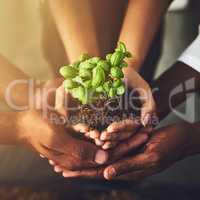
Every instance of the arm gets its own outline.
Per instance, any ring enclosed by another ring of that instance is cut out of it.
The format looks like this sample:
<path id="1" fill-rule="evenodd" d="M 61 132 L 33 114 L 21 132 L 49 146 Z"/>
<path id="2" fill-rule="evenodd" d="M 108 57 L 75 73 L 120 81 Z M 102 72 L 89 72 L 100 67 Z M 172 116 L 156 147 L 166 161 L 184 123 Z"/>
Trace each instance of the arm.
<path id="1" fill-rule="evenodd" d="M 14 112 L 1 112 L 0 115 L 0 144 L 9 144 L 9 145 L 13 144 L 17 144 L 19 139 L 17 135 L 18 130 L 16 120 L 17 122 L 17 116 L 18 114 Z"/>
<path id="2" fill-rule="evenodd" d="M 198 91 L 199 91 L 200 87 L 200 73 L 189 66 L 181 62 L 176 62 L 173 66 L 157 79 L 153 85 L 153 89 L 155 89 L 154 96 L 155 100 L 157 104 L 157 112 L 160 119 L 163 119 L 171 110 L 169 106 L 169 99 L 170 95 L 173 90 L 174 89 L 181 84 L 184 88 L 184 82 L 193 78 L 195 83 L 194 85 L 193 92 Z M 174 107 L 185 101 L 186 97 L 186 91 L 183 91 L 178 94 L 173 96 L 171 100 L 172 106 Z"/>
<path id="3" fill-rule="evenodd" d="M 93 20 L 93 16 L 92 11 L 90 4 L 88 0 L 84 1 L 79 1 L 78 3 L 74 3 L 74 0 L 50 0 L 50 7 L 53 15 L 63 43 L 70 62 L 74 61 L 78 58 L 81 53 L 88 53 L 95 56 L 99 56 L 100 53 L 99 50 L 96 33 L 95 24 Z"/>
<path id="4" fill-rule="evenodd" d="M 0 99 L 5 102 L 5 93 L 11 83 L 17 80 L 23 80 L 27 81 L 31 78 L 15 66 L 7 61 L 4 57 L 0 55 L 0 95 Z M 17 84 L 13 86 L 12 87 L 10 95 L 11 95 L 12 102 L 16 104 L 17 105 L 23 105 L 27 104 L 28 100 L 28 84 L 23 84 Z"/>
<path id="5" fill-rule="evenodd" d="M 172 0 L 166 0 L 162 1 L 158 0 L 135 0 L 133 1 L 129 1 L 128 7 L 120 34 L 119 41 L 124 41 L 127 45 L 127 49 L 134 54 L 133 59 L 129 61 L 129 64 L 133 66 L 136 71 L 138 71 L 143 63 L 147 54 L 152 41 L 157 31 L 161 21 L 169 6 Z"/>
<path id="6" fill-rule="evenodd" d="M 155 98 L 157 103 L 158 103 L 158 113 L 162 119 L 164 117 L 170 112 L 169 103 L 169 98 L 173 91 L 177 86 L 184 88 L 186 88 L 186 81 L 190 80 L 195 82 L 194 83 L 194 87 L 189 89 L 197 92 L 200 88 L 200 34 L 199 34 L 189 47 L 185 50 L 179 58 L 177 63 L 160 77 L 155 83 L 154 86 L 158 88 L 158 92 L 154 93 Z M 178 94 L 173 96 L 173 100 L 172 98 L 171 101 L 173 107 L 184 101 L 186 97 L 186 92 L 184 91 Z"/>

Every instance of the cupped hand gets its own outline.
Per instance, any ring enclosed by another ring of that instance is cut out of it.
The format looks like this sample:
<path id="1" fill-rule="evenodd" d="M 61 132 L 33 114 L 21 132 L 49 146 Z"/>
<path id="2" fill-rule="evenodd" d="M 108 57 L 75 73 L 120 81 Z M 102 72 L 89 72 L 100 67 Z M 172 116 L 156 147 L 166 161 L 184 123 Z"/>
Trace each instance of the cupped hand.
<path id="1" fill-rule="evenodd" d="M 152 175 L 161 171 L 167 168 L 177 161 L 182 159 L 186 157 L 192 148 L 192 136 L 191 131 L 195 129 L 193 129 L 193 125 L 186 123 L 181 123 L 162 128 L 155 131 L 150 139 L 146 145 L 146 148 L 141 152 L 136 155 L 130 156 L 126 158 L 120 160 L 106 167 L 103 173 L 105 178 L 109 180 L 113 179 L 117 177 L 129 177 L 133 180 L 138 181 L 148 176 Z"/>
<path id="2" fill-rule="evenodd" d="M 40 85 L 36 90 L 36 94 L 33 100 L 35 102 L 34 107 L 31 107 L 28 111 L 24 111 L 19 113 L 17 118 L 17 122 L 19 141 L 31 147 L 41 155 L 46 158 L 53 161 L 61 166 L 65 166 L 69 170 L 74 169 L 78 169 L 84 167 L 93 167 L 106 162 L 107 158 L 107 153 L 101 150 L 94 144 L 90 142 L 82 140 L 77 139 L 73 137 L 81 132 L 86 132 L 88 127 L 84 124 L 78 124 L 75 126 L 68 126 L 66 127 L 62 120 L 62 116 L 55 110 L 55 101 L 57 88 L 59 87 L 62 82 L 62 79 L 55 79 Z"/>
<path id="3" fill-rule="evenodd" d="M 55 124 L 51 119 L 51 115 L 59 117 L 59 115 L 55 112 L 49 112 L 45 118 L 40 111 L 31 110 L 29 111 L 24 111 L 19 114 L 17 123 L 18 127 L 18 133 L 20 140 L 22 143 L 31 147 L 37 152 L 47 158 L 53 161 L 59 165 L 64 167 L 69 170 L 75 170 L 81 169 L 87 167 L 96 167 L 100 164 L 104 163 L 107 159 L 107 153 L 99 149 L 92 143 L 74 138 L 72 135 L 77 133 L 71 128 L 66 129 L 65 125 L 59 124 Z"/>
<path id="4" fill-rule="evenodd" d="M 136 134 L 139 129 L 139 128 L 143 127 L 147 128 L 147 130 L 151 131 L 153 127 L 157 125 L 158 123 L 158 119 L 156 115 L 156 106 L 151 89 L 147 82 L 138 74 L 131 65 L 127 68 L 124 68 L 125 80 L 126 85 L 127 83 L 127 88 L 131 88 L 128 98 L 126 98 L 128 102 L 129 106 L 135 106 L 133 102 L 129 102 L 136 98 L 135 97 L 135 93 L 137 93 L 141 106 L 140 108 L 131 108 L 131 110 L 138 109 L 140 110 L 140 116 L 134 119 L 133 118 L 124 120 L 110 124 L 107 129 L 100 134 L 100 140 L 103 149 L 107 149 L 115 147 L 117 144 L 123 140 L 127 140 L 129 138 L 134 134 Z"/>
<path id="5" fill-rule="evenodd" d="M 145 144 L 148 140 L 149 136 L 147 131 L 143 130 L 141 130 L 139 134 L 137 134 L 133 135 L 130 139 L 126 140 L 125 140 L 120 143 L 115 147 L 106 151 L 107 155 L 107 159 L 104 163 L 104 165 L 97 168 L 89 168 L 80 170 L 76 171 L 78 170 L 73 171 L 73 173 L 64 167 L 57 164 L 53 162 L 53 164 L 50 160 L 50 164 L 53 165 L 54 169 L 54 171 L 58 173 L 62 173 L 64 177 L 69 178 L 69 177 L 80 178 L 99 178 L 103 179 L 104 177 L 103 172 L 105 168 L 105 166 L 109 164 L 114 163 L 119 160 L 123 158 L 129 153 L 135 151 L 140 147 Z"/>
<path id="6" fill-rule="evenodd" d="M 156 104 L 153 96 L 152 91 L 149 85 L 139 74 L 134 68 L 130 62 L 130 65 L 126 68 L 124 68 L 125 81 L 130 89 L 132 90 L 131 93 L 133 93 L 137 92 L 139 96 L 139 99 L 141 103 L 140 113 L 140 119 L 143 126 L 146 126 L 151 123 L 151 118 L 156 112 Z"/>

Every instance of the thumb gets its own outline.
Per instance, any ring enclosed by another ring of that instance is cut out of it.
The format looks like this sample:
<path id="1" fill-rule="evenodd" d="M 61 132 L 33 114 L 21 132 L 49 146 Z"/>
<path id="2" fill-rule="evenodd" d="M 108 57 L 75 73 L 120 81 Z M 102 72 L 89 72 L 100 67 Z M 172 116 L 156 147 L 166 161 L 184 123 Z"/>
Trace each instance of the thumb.
<path id="1" fill-rule="evenodd" d="M 83 166 L 88 167 L 88 166 L 92 167 L 100 165 L 106 163 L 108 159 L 108 153 L 95 145 L 95 144 L 85 140 L 81 140 L 74 137 L 73 136 L 73 135 L 77 135 L 72 128 L 68 127 L 68 134 L 69 132 L 72 134 L 68 135 L 67 144 L 65 144 L 65 151 L 71 151 L 74 157 L 76 157 L 79 162 L 80 160 L 80 164 Z M 70 143 L 69 141 L 70 139 Z M 70 129 L 72 130 L 69 130 Z"/>
<path id="2" fill-rule="evenodd" d="M 151 125 L 151 120 L 153 116 L 154 114 L 155 116 L 156 110 L 156 105 L 150 89 L 146 91 L 147 93 L 147 94 L 146 98 L 141 98 L 143 99 L 142 103 L 141 112 L 141 122 L 145 128 L 147 125 Z"/>
<path id="3" fill-rule="evenodd" d="M 101 149 L 94 144 L 93 143 L 81 140 L 78 140 L 78 144 L 79 152 L 81 152 L 81 156 L 83 161 L 84 161 L 84 165 L 92 164 L 93 166 L 98 164 L 99 165 L 105 164 L 108 160 L 108 153 L 105 151 Z"/>

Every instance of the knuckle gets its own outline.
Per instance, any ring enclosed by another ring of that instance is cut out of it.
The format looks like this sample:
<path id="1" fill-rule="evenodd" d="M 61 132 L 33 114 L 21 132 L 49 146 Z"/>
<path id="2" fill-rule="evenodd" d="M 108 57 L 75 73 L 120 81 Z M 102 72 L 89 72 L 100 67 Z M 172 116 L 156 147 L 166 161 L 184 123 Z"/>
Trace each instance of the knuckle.
<path id="1" fill-rule="evenodd" d="M 66 161 L 68 160 L 63 160 L 59 162 L 62 163 L 60 164 L 68 170 L 77 170 L 79 166 L 79 164 L 74 160 Z"/>
<path id="2" fill-rule="evenodd" d="M 162 160 L 160 154 L 158 153 L 151 153 L 150 155 L 149 153 L 149 158 L 151 162 L 153 165 L 158 165 L 156 166 L 161 165 Z"/>
<path id="3" fill-rule="evenodd" d="M 90 148 L 77 148 L 76 155 L 75 154 L 76 160 L 76 162 L 81 164 L 83 162 L 88 160 L 93 156 L 91 155 L 92 153 Z"/>

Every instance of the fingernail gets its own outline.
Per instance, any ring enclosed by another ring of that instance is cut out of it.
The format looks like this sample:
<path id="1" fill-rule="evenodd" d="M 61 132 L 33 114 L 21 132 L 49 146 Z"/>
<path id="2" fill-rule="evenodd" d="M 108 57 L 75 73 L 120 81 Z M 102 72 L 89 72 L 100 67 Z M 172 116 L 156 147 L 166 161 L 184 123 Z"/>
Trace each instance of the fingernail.
<path id="1" fill-rule="evenodd" d="M 107 134 L 107 132 L 105 131 L 101 133 L 100 140 L 106 140 Z"/>
<path id="2" fill-rule="evenodd" d="M 141 121 L 142 125 L 145 127 L 149 124 L 151 119 L 151 116 L 148 112 Z"/>
<path id="3" fill-rule="evenodd" d="M 89 132 L 90 136 L 90 138 L 94 139 L 99 138 L 99 132 L 94 130 Z"/>
<path id="4" fill-rule="evenodd" d="M 49 164 L 51 165 L 55 165 L 55 162 L 51 160 L 49 160 Z"/>
<path id="5" fill-rule="evenodd" d="M 82 128 L 78 131 L 81 133 L 85 133 L 89 131 L 90 130 L 86 127 L 80 127 Z"/>
<path id="6" fill-rule="evenodd" d="M 85 133 L 86 131 L 86 129 L 82 128 L 81 130 L 80 128 L 80 133 Z"/>
<path id="7" fill-rule="evenodd" d="M 63 172 L 62 174 L 64 178 L 67 178 L 67 176 L 68 178 L 67 173 Z"/>
<path id="8" fill-rule="evenodd" d="M 112 145 L 112 143 L 110 142 L 105 142 L 105 143 L 102 147 L 102 149 L 106 150 L 110 148 Z"/>
<path id="9" fill-rule="evenodd" d="M 114 132 L 116 130 L 112 127 L 114 126 L 110 126 L 107 128 L 107 132 Z"/>
<path id="10" fill-rule="evenodd" d="M 98 139 L 95 139 L 95 144 L 98 146 L 102 146 L 104 143 L 105 142 Z"/>
<path id="11" fill-rule="evenodd" d="M 90 136 L 89 132 L 86 132 L 85 135 L 86 138 L 90 138 Z"/>
<path id="12" fill-rule="evenodd" d="M 105 179 L 110 180 L 116 176 L 117 175 L 116 170 L 112 167 L 107 168 L 104 172 L 104 175 Z"/>
<path id="13" fill-rule="evenodd" d="M 58 173 L 62 172 L 62 169 L 60 167 L 56 166 L 55 165 L 54 170 L 57 174 Z"/>
<path id="14" fill-rule="evenodd" d="M 41 153 L 40 156 L 41 158 L 45 158 L 45 155 L 44 157 Z"/>
<path id="15" fill-rule="evenodd" d="M 101 150 L 98 150 L 95 156 L 95 162 L 99 164 L 103 164 L 107 162 L 106 161 L 108 160 L 108 155 L 105 151 Z"/>

